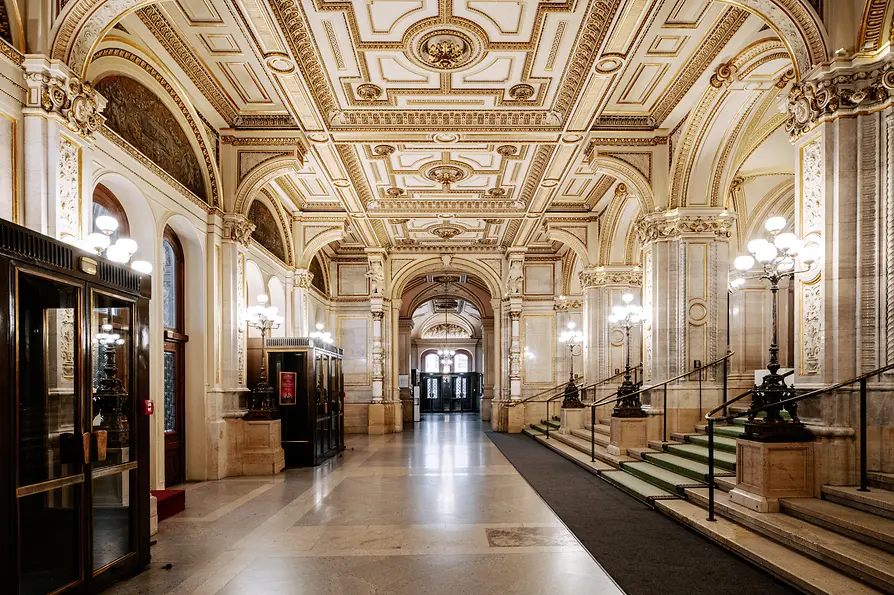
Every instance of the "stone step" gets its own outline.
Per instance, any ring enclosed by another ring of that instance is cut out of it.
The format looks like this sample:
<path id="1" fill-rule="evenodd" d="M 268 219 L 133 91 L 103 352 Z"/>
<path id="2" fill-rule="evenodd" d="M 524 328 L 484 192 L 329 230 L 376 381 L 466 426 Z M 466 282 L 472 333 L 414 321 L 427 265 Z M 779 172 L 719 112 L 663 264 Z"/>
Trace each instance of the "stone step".
<path id="1" fill-rule="evenodd" d="M 560 427 L 560 422 L 552 420 L 541 420 L 540 423 L 542 425 L 549 425 L 551 429 L 551 431 L 554 429 L 558 430 Z"/>
<path id="2" fill-rule="evenodd" d="M 666 449 L 667 452 L 707 464 L 709 458 L 709 452 L 707 448 L 696 444 L 684 444 L 680 445 L 668 445 Z M 736 467 L 736 456 L 735 454 L 715 449 L 714 456 L 714 463 L 716 467 L 722 467 L 729 470 L 734 471 Z"/>
<path id="3" fill-rule="evenodd" d="M 728 494 L 717 491 L 715 495 L 715 512 L 765 536 L 827 564 L 838 570 L 884 591 L 894 592 L 894 554 L 871 546 L 846 536 L 783 513 L 759 513 L 732 502 Z M 707 508 L 708 492 L 706 488 L 686 489 L 686 498 Z"/>
<path id="4" fill-rule="evenodd" d="M 743 426 L 731 425 L 725 425 L 723 426 L 715 426 L 714 431 L 715 436 L 723 436 L 735 438 L 739 438 L 743 436 L 745 429 Z M 696 425 L 694 429 L 703 434 L 707 433 L 707 425 Z"/>
<path id="5" fill-rule="evenodd" d="M 867 475 L 869 480 L 870 486 L 891 491 L 894 491 L 894 474 L 890 473 L 886 473 L 869 471 Z"/>
<path id="6" fill-rule="evenodd" d="M 806 593 L 813 595 L 878 595 L 880 591 L 865 584 L 801 553 L 784 546 L 769 538 L 729 520 L 718 517 L 716 521 L 706 521 L 705 509 L 687 500 L 659 500 L 654 503 L 657 509 L 711 539 L 723 547 L 737 554 L 786 583 Z"/>
<path id="7" fill-rule="evenodd" d="M 620 470 L 600 472 L 600 476 L 608 482 L 647 504 L 652 505 L 655 500 L 680 498 L 680 496 L 663 489 L 630 473 Z"/>
<path id="8" fill-rule="evenodd" d="M 733 422 L 736 425 L 740 426 L 744 426 L 747 420 L 747 416 L 743 416 L 734 419 Z M 743 410 L 739 410 L 734 406 L 729 409 L 733 413 L 741 412 L 743 413 L 747 412 L 748 408 L 747 407 Z M 786 420 L 790 420 L 791 418 L 790 414 L 785 411 L 781 411 L 781 417 Z M 762 412 L 756 415 L 757 420 L 758 419 L 764 418 L 766 413 Z"/>
<path id="9" fill-rule="evenodd" d="M 728 492 L 735 488 L 737 483 L 735 476 L 723 476 L 719 477 L 715 477 L 715 486 L 725 492 Z"/>
<path id="10" fill-rule="evenodd" d="M 557 440 L 578 450 L 589 457 L 591 454 L 591 444 L 588 438 L 586 441 L 570 434 L 562 434 L 551 430 L 548 441 Z M 635 460 L 631 457 L 613 455 L 607 452 L 606 448 L 597 444 L 595 450 L 595 458 L 613 466 L 618 470 L 623 462 L 631 462 Z M 541 425 L 538 429 L 542 429 Z M 544 441 L 546 439 L 544 434 Z"/>
<path id="11" fill-rule="evenodd" d="M 788 514 L 879 548 L 894 553 L 894 521 L 874 514 L 825 500 L 813 498 L 780 499 L 781 509 Z"/>
<path id="12" fill-rule="evenodd" d="M 720 451 L 736 453 L 736 438 L 714 435 L 714 442 L 715 454 Z M 687 442 L 701 446 L 708 447 L 709 439 L 707 435 L 703 434 L 694 434 L 687 437 Z"/>
<path id="13" fill-rule="evenodd" d="M 596 433 L 608 436 L 610 435 L 610 425 L 597 423 L 596 428 Z M 584 425 L 584 429 L 589 432 L 591 425 L 588 419 Z"/>
<path id="14" fill-rule="evenodd" d="M 528 429 L 526 429 L 522 432 L 533 437 L 540 443 L 569 460 L 577 464 L 591 473 L 596 474 L 600 471 L 607 470 L 615 470 L 615 467 L 599 460 L 591 461 L 589 454 L 584 454 L 578 449 L 561 442 L 551 439 L 547 440 L 544 435 Z"/>
<path id="15" fill-rule="evenodd" d="M 668 452 L 654 454 L 645 454 L 646 461 L 684 476 L 706 483 L 708 478 L 709 470 L 706 464 L 676 455 Z M 728 469 L 719 467 L 715 464 L 715 476 L 735 476 Z"/>
<path id="16" fill-rule="evenodd" d="M 827 486 L 822 487 L 822 494 L 824 499 L 890 519 L 894 519 L 894 492 L 882 489 L 871 489 L 867 492 L 860 492 L 857 486 Z"/>
<path id="17" fill-rule="evenodd" d="M 606 448 L 610 441 L 608 435 L 597 432 L 592 435 L 595 439 L 596 444 Z M 591 433 L 589 429 L 572 430 L 570 434 L 589 442 L 591 439 Z"/>
<path id="18" fill-rule="evenodd" d="M 645 461 L 641 462 L 627 463 L 622 464 L 622 470 L 627 472 L 662 489 L 682 496 L 686 487 L 694 487 L 705 486 L 705 484 L 686 476 L 684 476 L 664 468 Z"/>

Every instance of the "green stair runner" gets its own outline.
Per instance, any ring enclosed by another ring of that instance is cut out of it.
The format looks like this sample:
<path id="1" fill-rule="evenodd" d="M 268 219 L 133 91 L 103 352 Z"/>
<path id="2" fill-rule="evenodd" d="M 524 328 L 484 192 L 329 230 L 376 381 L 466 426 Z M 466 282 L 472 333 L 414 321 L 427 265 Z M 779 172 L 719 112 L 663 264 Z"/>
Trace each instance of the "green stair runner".
<path id="1" fill-rule="evenodd" d="M 707 464 L 709 460 L 709 451 L 707 447 L 689 443 L 684 444 L 670 444 L 665 447 L 667 452 Z M 731 470 L 735 470 L 736 462 L 736 454 L 722 451 L 715 448 L 714 455 L 714 461 L 715 467 L 722 467 Z"/>
<path id="2" fill-rule="evenodd" d="M 682 496 L 686 488 L 693 487 L 703 487 L 707 484 L 687 476 L 684 476 L 646 461 L 643 462 L 628 463 L 622 464 L 622 470 L 648 482 L 649 483 L 665 490 L 676 493 Z"/>
<path id="3" fill-rule="evenodd" d="M 723 451 L 732 453 L 736 453 L 736 440 L 733 438 L 715 435 L 714 440 L 715 453 L 718 451 Z M 687 437 L 687 441 L 693 444 L 708 447 L 709 439 L 708 435 L 697 434 L 699 435 L 691 435 Z"/>
<path id="4" fill-rule="evenodd" d="M 603 471 L 598 475 L 607 481 L 638 499 L 648 504 L 657 499 L 669 499 L 678 498 L 678 496 L 639 478 L 630 473 L 619 470 L 617 471 Z"/>

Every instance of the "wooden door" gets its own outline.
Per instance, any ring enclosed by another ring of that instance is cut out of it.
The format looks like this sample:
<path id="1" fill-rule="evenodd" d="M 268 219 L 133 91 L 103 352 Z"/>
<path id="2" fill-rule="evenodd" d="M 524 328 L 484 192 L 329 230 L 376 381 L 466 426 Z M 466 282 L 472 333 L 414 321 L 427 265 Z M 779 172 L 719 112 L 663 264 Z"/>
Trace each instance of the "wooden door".
<path id="1" fill-rule="evenodd" d="M 184 254 L 179 240 L 169 226 L 165 231 L 163 241 L 162 301 L 164 332 L 164 348 L 163 359 L 164 381 L 163 402 L 165 449 L 165 486 L 172 486 L 185 480 L 186 424 L 185 405 L 186 399 L 185 348 L 189 337 L 185 334 L 184 305 Z"/>

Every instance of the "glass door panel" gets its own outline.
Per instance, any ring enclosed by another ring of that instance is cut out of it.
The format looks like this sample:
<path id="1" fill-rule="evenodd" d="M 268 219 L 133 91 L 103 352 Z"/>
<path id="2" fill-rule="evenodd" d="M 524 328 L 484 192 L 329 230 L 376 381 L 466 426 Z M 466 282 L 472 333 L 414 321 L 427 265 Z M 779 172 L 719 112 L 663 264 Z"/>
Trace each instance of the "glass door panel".
<path id="1" fill-rule="evenodd" d="M 85 441 L 81 417 L 81 365 L 79 353 L 81 310 L 81 288 L 62 281 L 17 270 L 15 291 L 16 371 L 19 398 L 17 423 L 19 470 L 16 495 L 18 508 L 20 594 L 52 592 L 82 580 L 81 544 L 83 534 L 81 528 L 84 483 Z"/>
<path id="2" fill-rule="evenodd" d="M 132 339 L 133 311 L 131 302 L 95 291 L 92 296 L 91 322 L 92 380 L 92 410 L 91 415 L 94 446 L 92 465 L 93 572 L 97 572 L 134 551 L 131 529 L 133 525 L 131 516 L 132 504 L 131 485 L 136 464 L 132 455 L 133 443 L 131 423 L 134 413 L 134 403 L 132 393 Z"/>

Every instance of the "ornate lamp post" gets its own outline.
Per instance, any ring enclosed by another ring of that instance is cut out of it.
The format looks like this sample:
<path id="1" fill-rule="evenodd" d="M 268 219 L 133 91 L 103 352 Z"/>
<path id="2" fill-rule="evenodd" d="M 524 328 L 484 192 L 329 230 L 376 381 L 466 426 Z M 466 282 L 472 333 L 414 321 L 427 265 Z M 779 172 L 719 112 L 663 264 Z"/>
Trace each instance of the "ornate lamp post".
<path id="1" fill-rule="evenodd" d="M 613 417 L 645 417 L 646 413 L 642 410 L 641 401 L 638 394 L 632 394 L 637 392 L 637 386 L 631 381 L 630 352 L 630 329 L 642 325 L 644 321 L 644 312 L 641 306 L 633 304 L 634 297 L 632 293 L 627 292 L 622 297 L 624 304 L 613 307 L 612 314 L 607 318 L 610 324 L 623 328 L 625 332 L 625 374 L 624 379 L 618 390 L 618 396 L 622 397 L 613 410 Z"/>
<path id="2" fill-rule="evenodd" d="M 562 408 L 582 408 L 584 404 L 580 401 L 579 390 L 575 382 L 573 367 L 574 357 L 581 354 L 582 349 L 583 333 L 579 330 L 575 330 L 575 322 L 569 322 L 565 331 L 560 336 L 559 341 L 569 347 L 570 361 L 569 381 L 565 388 Z"/>
<path id="3" fill-rule="evenodd" d="M 278 310 L 273 306 L 266 306 L 269 297 L 261 294 L 258 298 L 258 305 L 247 308 L 245 314 L 245 321 L 250 327 L 259 329 L 261 336 L 261 362 L 260 373 L 257 385 L 253 392 L 252 406 L 245 419 L 276 419 L 277 413 L 274 405 L 273 390 L 267 381 L 265 340 L 270 330 L 279 328 L 284 320 L 277 314 Z"/>
<path id="4" fill-rule="evenodd" d="M 738 272 L 729 283 L 734 290 L 743 285 L 747 278 L 764 279 L 770 281 L 771 301 L 771 340 L 769 352 L 768 374 L 764 376 L 760 386 L 755 386 L 752 401 L 752 409 L 774 404 L 793 396 L 794 389 L 786 385 L 783 376 L 779 374 L 777 297 L 780 281 L 811 270 L 822 253 L 818 238 L 799 239 L 792 233 L 781 233 L 787 224 L 784 217 L 770 217 L 763 225 L 770 235 L 770 239 L 761 238 L 749 241 L 747 248 L 751 255 L 738 256 L 733 263 Z M 780 415 L 784 406 L 775 406 L 768 408 L 763 419 L 756 419 L 753 413 L 745 424 L 745 434 L 748 439 L 767 442 L 782 442 L 812 440 L 812 436 L 798 419 L 796 404 L 785 406 L 792 419 L 788 422 Z M 799 262 L 802 268 L 797 271 Z M 755 274 L 748 275 L 751 270 Z"/>

